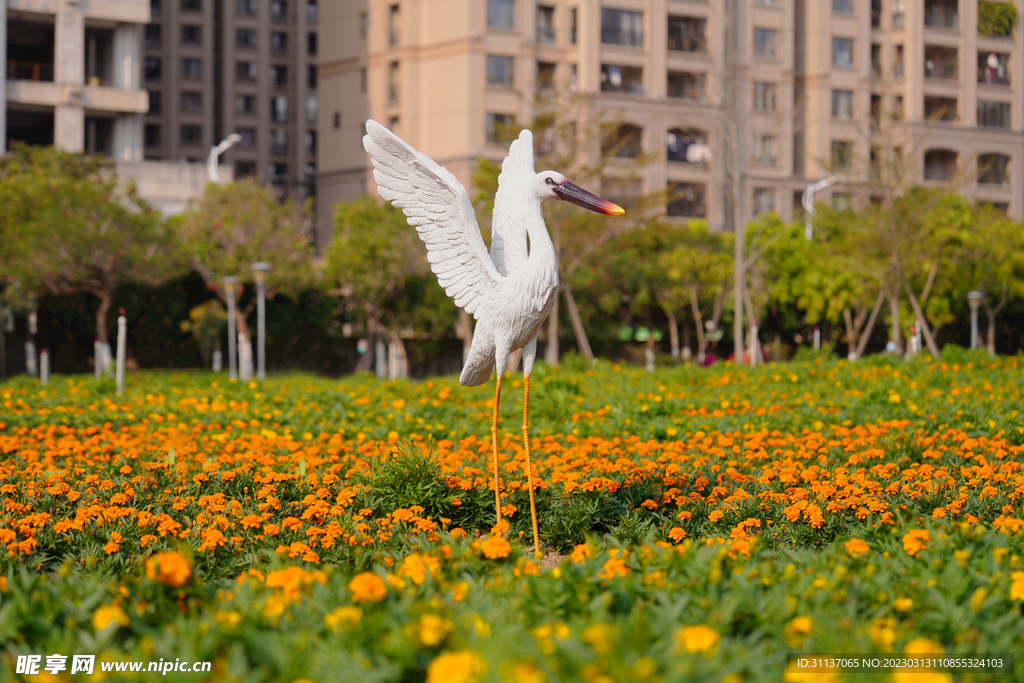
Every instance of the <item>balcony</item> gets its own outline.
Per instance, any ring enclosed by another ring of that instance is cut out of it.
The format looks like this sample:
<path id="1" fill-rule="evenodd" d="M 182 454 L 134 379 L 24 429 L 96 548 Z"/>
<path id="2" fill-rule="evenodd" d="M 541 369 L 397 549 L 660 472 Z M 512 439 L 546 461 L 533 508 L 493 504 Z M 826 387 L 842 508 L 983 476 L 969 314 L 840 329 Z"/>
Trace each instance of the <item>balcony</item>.
<path id="1" fill-rule="evenodd" d="M 51 63 L 29 62 L 23 61 L 8 61 L 8 73 L 7 78 L 10 80 L 21 80 L 34 81 L 53 82 L 54 78 L 54 65 Z"/>
<path id="2" fill-rule="evenodd" d="M 55 31 L 53 23 L 43 23 L 19 21 L 7 18 L 7 31 L 8 37 L 7 56 L 8 62 L 7 79 L 16 80 L 50 82 L 54 82 L 54 59 Z"/>
<path id="3" fill-rule="evenodd" d="M 959 67 L 958 52 L 957 48 L 932 45 L 925 45 L 924 78 L 935 79 L 957 80 Z"/>
<path id="4" fill-rule="evenodd" d="M 924 159 L 924 176 L 925 180 L 941 181 L 948 181 L 952 179 L 957 169 L 958 157 L 957 152 L 950 150 L 936 149 L 926 152 Z"/>
<path id="5" fill-rule="evenodd" d="M 667 82 L 667 95 L 671 98 L 677 98 L 691 100 L 697 102 L 702 102 L 705 98 L 705 76 L 702 74 L 697 74 L 686 72 L 669 72 Z"/>
<path id="6" fill-rule="evenodd" d="M 980 184 L 991 185 L 1008 186 L 1010 182 L 1009 171 L 1010 157 L 1006 155 L 997 153 L 981 154 L 978 159 L 978 171 L 977 182 Z"/>
<path id="7" fill-rule="evenodd" d="M 704 164 L 710 160 L 710 149 L 707 143 L 707 134 L 701 130 L 678 128 L 673 128 L 666 133 L 666 145 L 667 161 L 675 163 Z"/>
<path id="8" fill-rule="evenodd" d="M 643 68 L 603 64 L 601 68 L 601 91 L 606 92 L 639 95 L 644 94 L 643 77 Z"/>
<path id="9" fill-rule="evenodd" d="M 924 99 L 924 111 L 925 117 L 929 122 L 936 123 L 948 123 L 957 120 L 958 116 L 958 102 L 956 98 L 950 98 L 929 96 Z"/>
<path id="10" fill-rule="evenodd" d="M 707 52 L 706 25 L 706 20 L 698 18 L 673 16 L 668 17 L 668 50 L 673 51 L 692 52 L 703 53 Z"/>
<path id="11" fill-rule="evenodd" d="M 704 185 L 680 183 L 671 183 L 668 189 L 669 199 L 667 210 L 667 215 L 673 217 L 696 218 L 704 218 L 707 214 L 705 189 Z"/>
<path id="12" fill-rule="evenodd" d="M 924 22 L 926 27 L 931 27 L 947 29 L 958 29 L 959 23 L 958 0 L 925 0 Z"/>
<path id="13" fill-rule="evenodd" d="M 1009 55 L 1005 53 L 983 52 L 979 52 L 978 57 L 978 83 L 992 85 L 1009 86 L 1011 83 L 1008 68 L 1008 63 Z"/>

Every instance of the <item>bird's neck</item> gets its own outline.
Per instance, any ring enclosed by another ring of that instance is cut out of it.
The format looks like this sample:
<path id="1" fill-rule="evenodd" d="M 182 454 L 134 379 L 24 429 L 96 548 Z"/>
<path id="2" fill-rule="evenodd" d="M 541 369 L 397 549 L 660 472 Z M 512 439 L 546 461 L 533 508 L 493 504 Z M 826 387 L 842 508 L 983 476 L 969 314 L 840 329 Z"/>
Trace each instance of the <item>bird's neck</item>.
<path id="1" fill-rule="evenodd" d="M 553 267 L 557 270 L 557 261 L 554 247 L 543 217 L 541 201 L 531 201 L 526 205 L 529 207 L 524 216 L 528 236 L 530 241 L 529 258 L 530 265 L 534 267 Z"/>

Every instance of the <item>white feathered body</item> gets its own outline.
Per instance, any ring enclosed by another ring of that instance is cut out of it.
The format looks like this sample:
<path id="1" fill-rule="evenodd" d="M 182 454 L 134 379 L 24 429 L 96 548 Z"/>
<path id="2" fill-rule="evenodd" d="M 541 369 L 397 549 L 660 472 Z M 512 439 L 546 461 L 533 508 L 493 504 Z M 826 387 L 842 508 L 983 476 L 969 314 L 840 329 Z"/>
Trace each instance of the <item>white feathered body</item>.
<path id="1" fill-rule="evenodd" d="M 509 351 L 524 348 L 524 370 L 531 370 L 535 356 L 537 331 L 553 307 L 559 288 L 557 260 L 541 211 L 542 201 L 531 190 L 530 181 L 534 179 L 532 137 L 527 130 L 512 145 L 502 168 L 492 223 L 492 243 L 489 255 L 483 242 L 470 200 L 461 184 L 446 170 L 375 122 L 368 121 L 364 146 L 375 164 L 374 174 L 381 196 L 402 210 L 425 243 L 431 267 L 447 294 L 477 319 L 471 348 L 459 382 L 466 386 L 486 384 L 494 367 L 501 373 L 505 372 Z"/>

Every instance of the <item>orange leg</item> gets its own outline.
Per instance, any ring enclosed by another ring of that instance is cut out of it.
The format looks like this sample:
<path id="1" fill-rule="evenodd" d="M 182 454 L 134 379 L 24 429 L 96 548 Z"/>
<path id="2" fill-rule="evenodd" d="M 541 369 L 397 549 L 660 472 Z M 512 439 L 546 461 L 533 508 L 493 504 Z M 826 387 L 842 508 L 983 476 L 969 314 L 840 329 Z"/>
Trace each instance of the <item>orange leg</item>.
<path id="1" fill-rule="evenodd" d="M 537 519 L 535 503 L 534 487 L 532 473 L 532 464 L 530 452 L 529 421 L 529 400 L 530 378 L 528 375 L 524 377 L 525 384 L 524 395 L 524 412 L 522 429 L 526 454 L 527 472 L 532 528 L 534 543 L 534 553 L 540 554 L 540 548 Z"/>
<path id="2" fill-rule="evenodd" d="M 493 465 L 496 508 L 496 518 L 497 522 L 501 522 L 502 518 L 500 498 L 500 484 L 498 464 L 498 442 L 497 429 L 502 377 L 499 373 L 497 381 L 493 417 L 491 432 L 492 432 Z"/>

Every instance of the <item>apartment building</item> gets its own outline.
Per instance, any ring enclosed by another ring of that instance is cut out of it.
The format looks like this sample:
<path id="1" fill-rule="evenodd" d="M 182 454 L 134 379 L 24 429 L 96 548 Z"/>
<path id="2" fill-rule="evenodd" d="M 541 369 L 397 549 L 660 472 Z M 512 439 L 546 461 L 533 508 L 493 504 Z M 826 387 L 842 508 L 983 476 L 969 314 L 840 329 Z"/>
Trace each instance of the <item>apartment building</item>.
<path id="1" fill-rule="evenodd" d="M 147 0 L 93 0 L 85 2 L 42 0 L 7 0 L 0 35 L 0 49 L 5 58 L 5 87 L 0 90 L 0 115 L 5 136 L 4 150 L 14 143 L 53 144 L 66 150 L 104 153 L 120 162 L 133 162 L 142 159 L 143 116 L 147 109 L 147 94 L 141 87 L 139 66 L 143 27 L 150 18 Z"/>
<path id="2" fill-rule="evenodd" d="M 258 176 L 299 198 L 313 193 L 316 169 L 318 100 L 317 96 L 318 0 L 149 0 L 152 21 L 145 27 L 143 79 L 149 94 L 149 107 L 145 117 L 143 137 L 145 159 L 205 161 L 211 147 L 236 132 L 242 140 L 222 156 L 234 165 L 235 177 Z"/>
<path id="3" fill-rule="evenodd" d="M 333 218 L 330 206 L 374 189 L 368 160 L 361 146 L 363 121 L 374 117 L 453 172 L 466 187 L 480 157 L 502 159 L 508 147 L 498 132 L 507 124 L 532 120 L 536 92 L 558 86 L 593 95 L 593 109 L 621 118 L 619 157 L 654 153 L 656 160 L 639 170 L 639 180 L 607 183 L 610 196 L 671 189 L 666 215 L 673 221 L 704 217 L 715 230 L 733 229 L 733 210 L 744 220 L 769 209 L 791 219 L 808 184 L 835 175 L 839 181 L 816 197 L 839 204 L 872 199 L 861 188 L 883 146 L 908 161 L 917 182 L 937 185 L 956 179 L 968 195 L 1004 207 L 1012 217 L 1024 216 L 1024 63 L 1021 0 L 1003 3 L 972 0 L 602 0 L 342 0 L 324 7 L 323 29 L 339 38 L 325 46 L 320 65 L 322 163 L 318 174 L 319 234 L 326 241 Z M 1006 4 L 1016 11 L 1016 24 L 988 20 Z M 737 177 L 743 193 L 737 202 L 732 188 Z"/>

